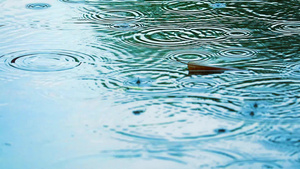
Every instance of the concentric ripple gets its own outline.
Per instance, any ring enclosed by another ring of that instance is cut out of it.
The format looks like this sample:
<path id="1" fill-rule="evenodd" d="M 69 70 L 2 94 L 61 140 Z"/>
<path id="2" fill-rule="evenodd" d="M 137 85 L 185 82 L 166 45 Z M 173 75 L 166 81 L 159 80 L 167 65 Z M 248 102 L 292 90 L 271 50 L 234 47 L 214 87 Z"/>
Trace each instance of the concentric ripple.
<path id="1" fill-rule="evenodd" d="M 126 70 L 115 73 L 109 75 L 108 80 L 103 85 L 110 89 L 116 89 L 128 92 L 149 93 L 156 94 L 154 93 L 170 92 L 179 90 L 183 88 L 183 84 L 177 80 L 187 75 L 183 72 L 160 69 L 129 69 L 131 70 Z"/>
<path id="2" fill-rule="evenodd" d="M 136 149 L 135 151 L 127 151 L 127 155 L 123 157 L 116 154 L 116 156 L 113 156 L 107 153 L 101 153 L 86 155 L 84 155 L 77 157 L 58 162 L 47 168 L 48 169 L 58 169 L 56 168 L 65 169 L 80 169 L 84 166 L 90 169 L 95 169 L 99 168 L 107 169 L 111 168 L 118 169 L 124 168 L 124 166 L 127 168 L 135 168 L 152 169 L 154 163 L 156 168 L 162 169 L 167 166 L 173 169 L 188 169 L 191 167 L 184 163 L 179 160 L 175 160 L 164 157 L 151 157 L 153 156 L 146 157 L 142 157 Z M 131 157 L 129 153 L 133 154 Z"/>
<path id="3" fill-rule="evenodd" d="M 214 59 L 214 57 L 211 52 L 206 51 L 202 50 L 177 50 L 179 51 L 170 52 L 165 58 L 168 60 L 176 61 L 180 61 L 184 63 L 188 63 L 190 61 L 208 61 Z"/>
<path id="4" fill-rule="evenodd" d="M 231 29 L 229 33 L 229 38 L 234 38 L 238 39 L 245 38 L 250 38 L 252 36 L 252 32 L 250 30 L 244 29 Z"/>
<path id="5" fill-rule="evenodd" d="M 184 89 L 185 91 L 189 91 L 194 93 L 196 92 L 200 94 L 201 93 L 205 93 L 210 92 L 208 93 L 213 93 L 219 90 L 219 87 L 221 83 L 218 79 L 205 77 L 193 76 L 187 76 L 185 77 L 180 79 L 179 81 L 183 84 L 184 84 Z"/>
<path id="6" fill-rule="evenodd" d="M 284 20 L 295 21 L 299 20 L 299 5 L 297 1 L 284 1 L 280 2 L 255 2 L 251 3 L 244 8 L 245 12 L 252 16 L 259 18 L 262 18 L 272 20 Z M 244 5 L 245 2 L 241 2 L 240 6 L 241 5 Z"/>
<path id="7" fill-rule="evenodd" d="M 124 41 L 132 43 L 136 45 L 141 45 L 149 47 L 154 47 L 165 48 L 163 47 L 171 48 L 175 48 L 187 46 L 204 42 L 208 42 L 217 41 L 226 38 L 228 35 L 228 31 L 222 28 L 208 27 L 185 28 L 158 27 L 160 28 L 154 28 L 137 32 L 133 34 L 126 34 L 121 37 Z"/>
<path id="8" fill-rule="evenodd" d="M 235 58 L 250 58 L 255 56 L 256 55 L 256 51 L 246 48 L 227 48 L 218 52 L 218 56 L 222 57 Z"/>
<path id="9" fill-rule="evenodd" d="M 278 20 L 297 21 L 299 17 L 299 6 L 296 1 L 292 2 L 293 1 L 272 2 L 246 1 L 231 1 L 233 2 L 228 2 L 219 4 L 219 7 L 214 6 L 214 4 L 210 4 L 210 11 L 212 16 L 218 16 L 223 17 L 225 16 L 230 17 L 234 17 L 238 18 L 242 17 L 253 18 L 261 20 L 269 20 L 271 21 Z"/>
<path id="10" fill-rule="evenodd" d="M 270 134 L 266 136 L 266 138 L 268 141 L 273 143 L 277 145 L 277 146 L 284 147 L 288 146 L 292 147 L 296 147 L 295 148 L 300 146 L 300 137 L 299 133 L 295 132 L 296 133 L 290 133 L 278 132 L 274 133 L 276 132 L 272 133 L 274 134 Z"/>
<path id="11" fill-rule="evenodd" d="M 235 102 L 234 104 L 238 107 L 240 107 L 240 111 L 230 115 L 233 119 L 241 115 L 248 119 L 259 120 L 269 120 L 288 119 L 299 118 L 299 110 L 298 106 L 299 102 L 297 98 L 297 93 L 299 93 L 300 88 L 298 84 L 300 82 L 298 78 L 291 78 L 269 77 L 268 76 L 262 77 L 256 77 L 249 78 L 245 78 L 231 79 L 230 82 L 219 84 L 218 89 L 215 93 L 218 93 L 222 95 L 222 97 L 239 98 L 243 99 L 245 102 Z M 227 114 L 220 113 L 224 116 Z"/>
<path id="12" fill-rule="evenodd" d="M 247 1 L 243 1 L 239 2 L 240 1 L 221 3 L 214 3 L 193 1 L 189 1 L 179 2 L 174 1 L 163 4 L 162 8 L 167 11 L 188 14 L 200 14 L 196 17 L 203 18 L 210 18 L 218 16 L 238 17 L 242 17 L 273 20 L 292 20 L 297 21 L 299 17 L 298 10 L 299 12 L 299 6 L 296 1 L 292 2 L 259 2 L 255 1 L 251 2 Z"/>
<path id="13" fill-rule="evenodd" d="M 284 22 L 273 24 L 270 28 L 271 31 L 279 33 L 288 34 L 298 34 L 299 36 L 300 30 L 300 22 L 298 21 L 295 21 L 291 22 Z"/>
<path id="14" fill-rule="evenodd" d="M 245 117 L 246 118 L 256 120 L 260 120 L 258 119 L 265 120 L 271 120 L 288 119 L 299 118 L 299 113 L 298 115 L 299 108 L 297 108 L 298 102 L 296 98 L 290 97 L 285 97 L 283 98 L 277 98 L 273 100 L 269 98 L 270 99 L 265 99 L 261 98 L 261 100 L 251 101 L 253 102 L 247 102 L 242 105 L 239 113 Z"/>
<path id="15" fill-rule="evenodd" d="M 296 63 L 289 65 L 286 70 L 288 73 L 288 74 L 298 76 L 299 78 L 300 74 L 300 62 L 296 62 Z"/>
<path id="16" fill-rule="evenodd" d="M 65 51 L 46 50 L 42 51 L 34 51 L 32 52 L 28 51 L 16 52 L 5 55 L 0 57 L 6 58 L 4 62 L 5 62 L 7 66 L 12 67 L 16 69 L 27 71 L 40 72 L 51 72 L 62 71 L 66 70 L 73 69 L 81 65 L 81 63 L 85 62 L 89 62 L 94 59 L 90 56 L 79 52 L 69 51 Z"/>
<path id="17" fill-rule="evenodd" d="M 51 5 L 46 3 L 30 3 L 32 4 L 28 4 L 27 3 L 26 8 L 31 9 L 37 10 L 46 9 L 51 7 Z"/>
<path id="18" fill-rule="evenodd" d="M 176 162 L 180 164 L 187 164 L 186 166 L 190 168 L 218 168 L 218 167 L 236 160 L 237 156 L 236 154 L 222 150 L 214 149 L 205 149 L 185 148 L 181 148 L 170 145 L 165 147 L 163 146 L 147 146 L 146 150 L 142 149 L 125 149 L 114 151 L 107 151 L 103 152 L 109 156 L 113 156 L 117 158 L 137 158 L 135 159 L 142 158 L 143 154 L 155 159 L 159 159 L 172 162 Z"/>
<path id="19" fill-rule="evenodd" d="M 222 167 L 230 169 L 232 168 L 237 169 L 246 169 L 244 168 L 251 169 L 256 169 L 260 168 L 262 169 L 267 168 L 278 169 L 282 169 L 283 167 L 272 160 L 268 161 L 258 160 L 248 160 L 246 161 L 236 161 L 225 166 L 222 166 Z"/>
<path id="20" fill-rule="evenodd" d="M 223 94 L 234 96 L 238 96 L 248 98 L 278 98 L 295 96 L 300 90 L 299 83 L 299 79 L 295 78 L 289 78 L 272 76 L 268 76 L 260 77 L 262 76 L 257 76 L 251 77 L 243 76 L 239 78 L 241 79 L 231 79 L 231 80 L 227 82 L 222 84 L 223 90 L 219 91 Z"/>
<path id="21" fill-rule="evenodd" d="M 172 1 L 174 2 L 170 2 L 163 4 L 162 9 L 168 11 L 172 12 L 183 13 L 188 14 L 203 13 L 203 15 L 208 15 L 209 15 L 210 5 L 210 3 L 206 2 L 188 1 L 179 2 L 177 1 Z M 208 16 L 204 16 L 206 17 Z"/>
<path id="22" fill-rule="evenodd" d="M 103 10 L 90 8 L 82 8 L 81 10 L 83 13 L 83 18 L 88 21 L 93 21 L 110 22 L 114 22 L 127 21 L 125 22 L 133 21 L 137 21 L 143 17 L 143 13 L 139 11 L 126 9 L 107 9 Z"/>
<path id="23" fill-rule="evenodd" d="M 110 112 L 103 114 L 103 118 L 98 118 L 104 120 L 98 123 L 103 125 L 103 127 L 119 135 L 118 138 L 139 141 L 170 141 L 183 142 L 187 141 L 191 142 L 195 141 L 220 138 L 245 134 L 249 134 L 260 128 L 257 123 L 250 124 L 243 121 L 232 121 L 212 116 L 208 114 L 201 114 L 201 111 L 192 111 L 180 100 L 168 99 L 164 99 L 164 104 L 162 104 L 157 100 L 147 100 L 131 102 L 120 105 L 116 105 L 116 107 L 111 107 Z"/>
<path id="24" fill-rule="evenodd" d="M 136 30 L 145 26 L 141 23 L 128 23 L 124 22 L 126 23 L 119 23 L 109 24 L 107 25 L 110 29 L 120 31 L 129 31 Z"/>

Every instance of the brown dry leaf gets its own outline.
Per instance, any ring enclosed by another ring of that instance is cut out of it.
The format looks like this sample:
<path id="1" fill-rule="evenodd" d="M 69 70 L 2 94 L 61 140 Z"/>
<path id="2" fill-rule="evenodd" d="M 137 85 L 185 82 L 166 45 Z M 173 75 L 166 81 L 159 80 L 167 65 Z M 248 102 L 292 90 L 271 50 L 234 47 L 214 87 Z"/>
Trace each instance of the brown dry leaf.
<path id="1" fill-rule="evenodd" d="M 192 61 L 187 63 L 189 72 L 189 74 L 196 74 L 205 75 L 209 74 L 222 73 L 226 71 L 241 71 L 241 70 L 233 68 L 228 68 L 212 66 L 203 65 L 203 63 L 199 61 Z"/>

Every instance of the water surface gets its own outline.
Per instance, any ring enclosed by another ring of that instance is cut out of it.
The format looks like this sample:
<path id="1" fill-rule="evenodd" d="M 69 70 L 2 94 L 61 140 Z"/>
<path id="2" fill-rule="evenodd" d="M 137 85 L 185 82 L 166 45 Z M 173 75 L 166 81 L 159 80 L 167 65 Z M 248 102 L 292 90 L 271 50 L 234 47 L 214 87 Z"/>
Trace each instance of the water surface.
<path id="1" fill-rule="evenodd" d="M 0 148 L 0 168 L 11 169 L 134 169 L 143 168 L 147 169 L 246 168 L 300 168 L 300 99 L 300 61 L 299 57 L 300 45 L 300 8 L 298 0 L 280 1 L 271 0 L 267 1 L 254 0 L 244 1 L 168 1 L 128 0 L 124 1 L 112 0 L 51 0 L 47 1 L 27 0 L 0 0 Z M 231 71 L 202 75 L 191 75 L 187 68 L 187 63 L 193 61 L 213 66 L 239 69 L 242 71 Z"/>

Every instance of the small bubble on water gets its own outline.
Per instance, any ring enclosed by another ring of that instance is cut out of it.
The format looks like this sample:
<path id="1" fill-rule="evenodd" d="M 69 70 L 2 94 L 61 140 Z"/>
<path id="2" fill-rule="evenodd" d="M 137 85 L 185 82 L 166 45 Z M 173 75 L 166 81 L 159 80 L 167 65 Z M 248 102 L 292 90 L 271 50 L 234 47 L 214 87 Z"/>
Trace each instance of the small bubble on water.
<path id="1" fill-rule="evenodd" d="M 123 29 L 130 28 L 130 25 L 127 23 L 122 23 L 113 25 L 115 28 L 119 28 Z"/>
<path id="2" fill-rule="evenodd" d="M 256 108 L 258 107 L 258 104 L 256 103 L 254 103 L 253 107 Z"/>
<path id="3" fill-rule="evenodd" d="M 141 110 L 134 110 L 132 113 L 135 115 L 139 115 L 143 113 L 145 111 Z"/>
<path id="4" fill-rule="evenodd" d="M 255 115 L 254 111 L 252 111 L 249 113 L 250 116 L 254 116 Z"/>
<path id="5" fill-rule="evenodd" d="M 141 83 L 141 81 L 139 77 L 136 82 L 137 85 L 140 85 Z"/>
<path id="6" fill-rule="evenodd" d="M 217 129 L 216 131 L 218 134 L 225 133 L 227 130 L 223 128 L 219 128 L 221 129 Z"/>

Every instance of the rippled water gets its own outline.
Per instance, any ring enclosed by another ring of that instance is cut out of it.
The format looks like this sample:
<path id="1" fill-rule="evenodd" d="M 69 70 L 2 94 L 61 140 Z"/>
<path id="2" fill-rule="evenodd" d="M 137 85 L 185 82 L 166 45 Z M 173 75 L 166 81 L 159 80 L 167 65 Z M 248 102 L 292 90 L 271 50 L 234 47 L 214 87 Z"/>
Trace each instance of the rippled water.
<path id="1" fill-rule="evenodd" d="M 0 0 L 0 133 L 0 169 L 144 169 L 249 168 L 300 168 L 300 56 L 300 4 L 298 0 L 280 1 L 241 0 L 207 1 L 168 1 L 128 0 L 124 1 L 112 0 L 51 0 L 47 1 L 27 0 Z M 189 73 L 187 63 L 193 61 L 213 66 L 241 69 L 238 71 L 228 71 L 213 74 L 199 75 Z"/>

